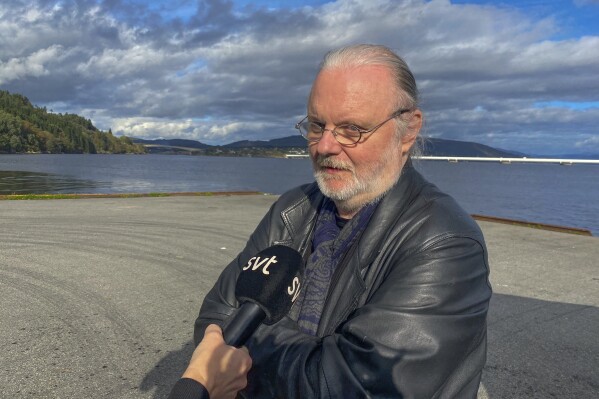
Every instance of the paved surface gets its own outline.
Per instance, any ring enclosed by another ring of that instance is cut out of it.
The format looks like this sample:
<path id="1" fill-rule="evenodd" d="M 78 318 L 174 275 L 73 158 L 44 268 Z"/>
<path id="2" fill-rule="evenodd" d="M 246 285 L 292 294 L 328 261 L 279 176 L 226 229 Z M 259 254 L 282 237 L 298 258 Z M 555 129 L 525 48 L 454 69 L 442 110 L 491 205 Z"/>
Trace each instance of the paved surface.
<path id="1" fill-rule="evenodd" d="M 202 299 L 222 269 L 236 254 L 275 197 L 251 196 L 63 200 L 41 201 L 0 201 L 0 398 L 164 398 L 180 374 L 192 351 L 191 339 L 194 321 Z M 599 239 L 481 222 L 489 247 L 494 294 L 489 317 L 489 354 L 479 398 L 592 398 L 599 394 Z"/>

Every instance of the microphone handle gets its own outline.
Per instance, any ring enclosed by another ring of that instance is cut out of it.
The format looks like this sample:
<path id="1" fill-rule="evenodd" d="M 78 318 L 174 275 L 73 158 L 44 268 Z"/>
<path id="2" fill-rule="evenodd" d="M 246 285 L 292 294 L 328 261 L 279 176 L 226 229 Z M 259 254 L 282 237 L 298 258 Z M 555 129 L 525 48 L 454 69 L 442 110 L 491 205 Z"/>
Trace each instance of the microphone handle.
<path id="1" fill-rule="evenodd" d="M 252 302 L 245 302 L 240 307 L 229 323 L 223 330 L 223 336 L 226 344 L 237 348 L 242 347 L 249 338 L 262 322 L 266 318 L 266 314 L 260 306 Z"/>

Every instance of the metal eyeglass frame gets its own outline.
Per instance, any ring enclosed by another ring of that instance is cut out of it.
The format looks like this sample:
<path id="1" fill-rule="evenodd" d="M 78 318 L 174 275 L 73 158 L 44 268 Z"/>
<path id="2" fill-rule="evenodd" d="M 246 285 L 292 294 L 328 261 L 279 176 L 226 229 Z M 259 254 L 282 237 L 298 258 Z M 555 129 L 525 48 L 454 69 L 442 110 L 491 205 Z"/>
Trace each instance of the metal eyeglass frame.
<path id="1" fill-rule="evenodd" d="M 326 131 L 330 131 L 338 143 L 342 145 L 351 145 L 360 142 L 363 134 L 372 133 L 389 121 L 405 113 L 414 110 L 411 108 L 407 109 L 401 109 L 395 112 L 387 119 L 375 126 L 369 129 L 363 129 L 351 124 L 344 124 L 337 126 L 332 129 L 328 129 L 313 122 L 307 121 L 308 116 L 305 117 L 295 125 L 295 127 L 303 138 L 310 142 L 315 143 L 321 140 L 325 132 Z M 321 128 L 320 136 L 316 139 L 309 139 L 302 134 L 301 126 L 306 123 L 313 123 Z M 342 134 L 336 131 L 339 127 L 348 127 L 353 126 L 358 134 L 357 141 L 352 137 Z M 349 143 L 340 143 L 337 137 L 338 135 L 352 141 Z"/>

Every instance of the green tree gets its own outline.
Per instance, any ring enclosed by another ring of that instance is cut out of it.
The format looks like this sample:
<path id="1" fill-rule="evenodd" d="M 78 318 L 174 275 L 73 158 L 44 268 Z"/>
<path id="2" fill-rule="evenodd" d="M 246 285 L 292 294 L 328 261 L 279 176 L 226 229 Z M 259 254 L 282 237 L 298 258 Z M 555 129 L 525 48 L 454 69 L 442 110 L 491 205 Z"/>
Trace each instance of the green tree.
<path id="1" fill-rule="evenodd" d="M 0 152 L 38 152 L 63 153 L 146 153 L 144 146 L 134 144 L 130 139 L 121 137 L 117 138 L 113 135 L 111 130 L 103 132 L 96 128 L 90 120 L 74 114 L 55 114 L 45 108 L 36 107 L 24 96 L 0 90 Z"/>

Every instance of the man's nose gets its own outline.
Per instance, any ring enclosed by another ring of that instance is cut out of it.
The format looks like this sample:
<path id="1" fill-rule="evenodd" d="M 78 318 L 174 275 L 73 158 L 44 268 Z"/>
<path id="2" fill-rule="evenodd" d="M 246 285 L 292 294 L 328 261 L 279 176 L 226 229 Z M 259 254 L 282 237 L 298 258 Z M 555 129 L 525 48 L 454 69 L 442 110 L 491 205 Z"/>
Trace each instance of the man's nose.
<path id="1" fill-rule="evenodd" d="M 342 147 L 336 139 L 331 129 L 325 129 L 320 140 L 318 141 L 317 146 L 317 150 L 319 154 L 324 155 L 334 155 L 338 154 L 342 151 Z"/>

